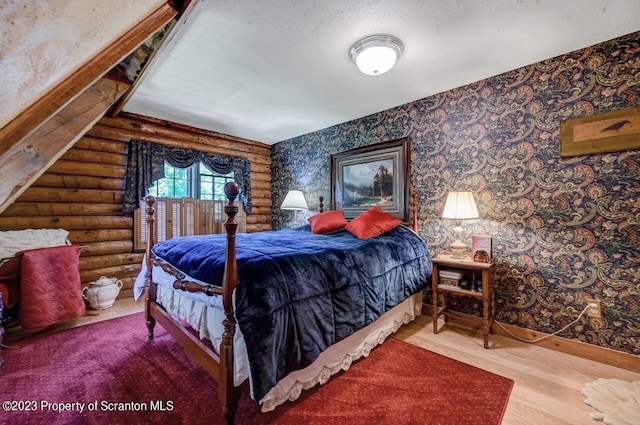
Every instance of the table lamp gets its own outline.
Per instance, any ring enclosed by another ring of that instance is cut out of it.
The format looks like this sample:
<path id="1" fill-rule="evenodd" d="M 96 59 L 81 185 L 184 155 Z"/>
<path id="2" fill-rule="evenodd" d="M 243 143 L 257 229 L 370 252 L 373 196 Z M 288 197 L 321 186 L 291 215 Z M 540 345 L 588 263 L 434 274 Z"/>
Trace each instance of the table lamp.
<path id="1" fill-rule="evenodd" d="M 290 210 L 296 211 L 308 210 L 308 206 L 302 192 L 298 190 L 289 190 L 285 197 L 285 198 L 280 207 L 281 210 Z M 297 223 L 297 214 L 294 219 Z"/>
<path id="2" fill-rule="evenodd" d="M 461 241 L 462 233 L 461 220 L 479 218 L 479 214 L 471 191 L 463 191 L 461 192 L 449 192 L 442 215 L 442 218 L 455 220 L 456 226 L 454 229 L 455 236 L 455 240 L 451 245 L 452 258 L 463 259 L 467 246 Z"/>

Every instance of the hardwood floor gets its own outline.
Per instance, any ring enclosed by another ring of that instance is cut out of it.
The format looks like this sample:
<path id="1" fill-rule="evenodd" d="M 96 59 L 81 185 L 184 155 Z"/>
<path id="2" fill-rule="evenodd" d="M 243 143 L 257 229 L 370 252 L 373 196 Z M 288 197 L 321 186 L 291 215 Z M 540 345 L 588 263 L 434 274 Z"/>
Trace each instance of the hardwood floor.
<path id="1" fill-rule="evenodd" d="M 482 331 L 450 324 L 444 325 L 439 321 L 439 333 L 434 335 L 431 317 L 422 314 L 416 321 L 404 326 L 396 333 L 396 337 L 429 350 L 514 380 L 515 383 L 502 425 L 596 425 L 600 423 L 591 419 L 590 414 L 597 411 L 586 405 L 581 391 L 584 385 L 599 378 L 617 378 L 631 381 L 640 380 L 640 374 L 612 366 L 496 335 L 490 335 L 490 349 L 483 349 Z"/>
<path id="2" fill-rule="evenodd" d="M 631 381 L 640 380 L 640 374 L 594 361 L 589 360 L 497 335 L 490 335 L 490 349 L 483 349 L 482 331 L 452 324 L 440 325 L 438 334 L 433 334 L 432 319 L 427 315 L 422 315 L 415 321 L 402 327 L 394 336 L 415 345 L 511 379 L 515 382 L 502 425 L 596 425 L 600 423 L 592 420 L 589 414 L 597 412 L 584 403 L 584 397 L 580 392 L 584 385 L 599 378 L 617 378 Z M 56 326 L 55 331 L 108 319 L 144 310 L 143 300 L 136 303 L 131 299 L 118 300 L 112 308 L 100 311 L 87 310 L 90 315 Z"/>

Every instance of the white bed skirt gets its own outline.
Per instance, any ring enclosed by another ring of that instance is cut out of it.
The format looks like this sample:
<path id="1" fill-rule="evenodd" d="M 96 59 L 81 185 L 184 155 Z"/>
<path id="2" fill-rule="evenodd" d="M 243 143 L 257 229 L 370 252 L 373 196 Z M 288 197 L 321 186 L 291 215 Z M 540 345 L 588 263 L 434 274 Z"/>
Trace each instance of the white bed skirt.
<path id="1" fill-rule="evenodd" d="M 369 355 L 371 349 L 385 341 L 387 337 L 403 325 L 412 321 L 421 313 L 422 294 L 418 293 L 391 309 L 375 322 L 358 331 L 328 348 L 308 367 L 290 373 L 276 384 L 259 402 L 263 412 L 270 411 L 288 400 L 293 401 L 299 397 L 302 391 L 327 382 L 332 375 L 349 368 L 353 361 Z M 199 333 L 200 338 L 210 340 L 218 353 L 223 330 L 224 311 L 219 307 L 207 306 L 196 300 L 188 298 L 189 293 L 182 293 L 159 283 L 157 293 L 157 302 L 177 318 L 184 320 Z M 236 325 L 234 340 L 234 383 L 237 387 L 246 379 L 250 377 L 246 346 L 241 332 Z M 158 267 L 153 267 L 154 280 L 166 273 Z M 251 394 L 253 398 L 253 389 L 250 381 Z"/>
<path id="2" fill-rule="evenodd" d="M 352 362 L 362 357 L 367 357 L 374 347 L 384 342 L 388 336 L 398 330 L 401 326 L 414 320 L 421 313 L 422 295 L 418 293 L 390 310 L 375 322 L 333 345 L 319 355 L 317 360 L 307 367 L 290 373 L 275 385 L 260 402 L 262 412 L 268 412 L 288 400 L 293 401 L 299 397 L 302 391 L 327 382 L 331 376 L 342 370 L 348 370 Z"/>

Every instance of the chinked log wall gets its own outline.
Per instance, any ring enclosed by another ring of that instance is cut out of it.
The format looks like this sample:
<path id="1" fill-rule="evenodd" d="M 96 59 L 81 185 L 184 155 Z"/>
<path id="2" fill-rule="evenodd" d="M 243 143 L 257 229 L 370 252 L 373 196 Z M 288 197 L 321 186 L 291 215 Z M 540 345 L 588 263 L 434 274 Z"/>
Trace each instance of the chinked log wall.
<path id="1" fill-rule="evenodd" d="M 129 140 L 136 139 L 244 158 L 251 160 L 252 214 L 247 216 L 247 232 L 271 230 L 270 147 L 264 144 L 227 137 L 155 120 L 126 117 L 103 118 L 37 180 L 11 205 L 0 216 L 0 230 L 19 230 L 31 228 L 63 228 L 69 231 L 69 238 L 72 243 L 83 246 L 80 257 L 80 276 L 84 287 L 101 276 L 116 277 L 124 282 L 119 298 L 131 297 L 133 283 L 140 269 L 142 253 L 133 253 L 133 221 L 131 216 L 122 212 L 128 145 Z"/>

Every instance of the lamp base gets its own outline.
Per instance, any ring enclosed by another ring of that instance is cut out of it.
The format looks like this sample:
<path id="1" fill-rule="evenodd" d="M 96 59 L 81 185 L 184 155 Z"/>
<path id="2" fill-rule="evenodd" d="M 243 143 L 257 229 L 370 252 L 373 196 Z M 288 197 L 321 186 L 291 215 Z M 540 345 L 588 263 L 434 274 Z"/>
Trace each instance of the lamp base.
<path id="1" fill-rule="evenodd" d="M 460 259 L 465 258 L 466 246 L 461 240 L 463 228 L 460 226 L 460 222 L 461 221 L 457 220 L 457 225 L 454 229 L 455 241 L 451 244 L 452 258 L 456 259 Z"/>
<path id="2" fill-rule="evenodd" d="M 459 240 L 454 241 L 451 246 L 452 258 L 457 259 L 461 259 L 465 258 L 466 249 L 466 245 L 462 242 Z"/>

